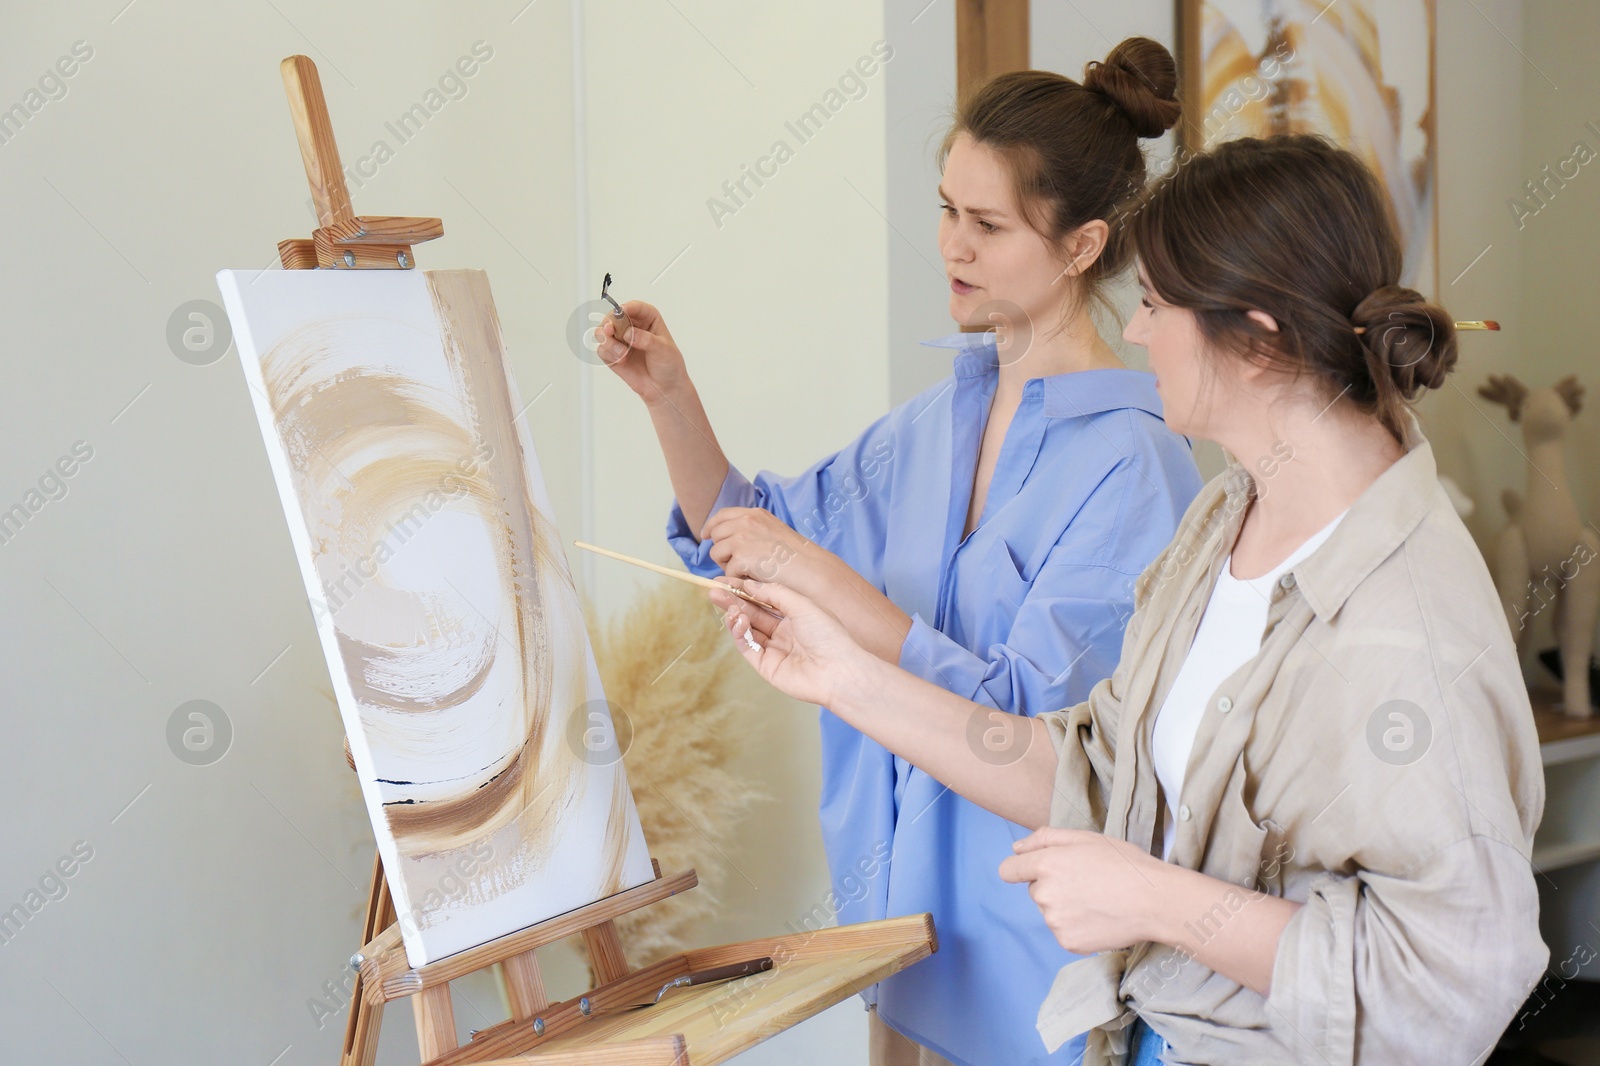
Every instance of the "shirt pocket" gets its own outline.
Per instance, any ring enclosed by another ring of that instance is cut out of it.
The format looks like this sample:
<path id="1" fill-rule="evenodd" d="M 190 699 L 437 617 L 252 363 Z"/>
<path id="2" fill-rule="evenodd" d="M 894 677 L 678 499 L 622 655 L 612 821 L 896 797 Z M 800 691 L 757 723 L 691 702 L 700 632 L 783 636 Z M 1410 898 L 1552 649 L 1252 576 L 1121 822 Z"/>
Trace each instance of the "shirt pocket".
<path id="1" fill-rule="evenodd" d="M 983 603 L 996 605 L 1003 610 L 987 612 L 1002 614 L 1008 619 L 1014 618 L 1017 610 L 1025 599 L 1033 582 L 1024 576 L 1023 565 L 1017 561 L 1010 546 L 1002 539 L 992 545 L 981 573 L 968 575 L 966 590 L 969 595 L 976 592 Z"/>
<path id="2" fill-rule="evenodd" d="M 1271 819 L 1262 819 L 1260 825 L 1266 832 L 1256 879 L 1256 887 L 1261 891 L 1274 896 L 1282 897 L 1288 870 L 1295 857 L 1295 850 L 1284 827 Z"/>
<path id="3" fill-rule="evenodd" d="M 1281 896 L 1286 868 L 1293 855 L 1284 827 L 1270 819 L 1256 820 L 1243 798 L 1243 789 L 1246 778 L 1241 759 L 1224 791 L 1218 811 L 1212 825 L 1207 850 L 1208 865 L 1227 880 L 1249 891 L 1260 891 Z"/>

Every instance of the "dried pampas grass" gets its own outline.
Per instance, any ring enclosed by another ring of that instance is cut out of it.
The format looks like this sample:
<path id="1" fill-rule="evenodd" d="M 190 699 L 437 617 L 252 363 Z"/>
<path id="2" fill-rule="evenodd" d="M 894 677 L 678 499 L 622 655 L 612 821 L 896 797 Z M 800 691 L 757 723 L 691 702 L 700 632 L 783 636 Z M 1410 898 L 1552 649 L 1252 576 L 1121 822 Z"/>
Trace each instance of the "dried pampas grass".
<path id="1" fill-rule="evenodd" d="M 736 826 L 754 802 L 768 797 L 731 767 L 746 735 L 760 682 L 727 635 L 720 612 L 699 589 L 675 582 L 662 582 L 644 592 L 630 608 L 601 628 L 590 609 L 585 609 L 604 692 L 618 722 L 618 737 L 627 740 L 629 722 L 633 734 L 623 760 L 650 851 L 666 876 L 691 868 L 698 872 L 699 887 L 635 911 L 616 922 L 631 967 L 640 967 L 687 948 L 689 933 L 719 910 L 721 891 L 732 871 L 723 852 L 730 848 Z"/>

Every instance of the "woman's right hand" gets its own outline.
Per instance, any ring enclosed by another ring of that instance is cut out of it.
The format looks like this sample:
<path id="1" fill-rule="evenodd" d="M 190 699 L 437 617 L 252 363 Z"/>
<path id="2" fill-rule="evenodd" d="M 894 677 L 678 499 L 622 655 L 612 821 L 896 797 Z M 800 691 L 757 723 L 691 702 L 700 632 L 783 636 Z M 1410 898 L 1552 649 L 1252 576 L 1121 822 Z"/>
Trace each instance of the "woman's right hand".
<path id="1" fill-rule="evenodd" d="M 725 624 L 745 658 L 770 684 L 798 700 L 827 706 L 836 702 L 841 692 L 859 683 L 863 671 L 878 661 L 857 643 L 835 616 L 809 598 L 781 584 L 746 579 L 740 583 L 749 594 L 775 606 L 782 615 L 776 615 L 728 592 L 714 589 L 710 594 L 712 601 L 726 610 Z"/>
<path id="2" fill-rule="evenodd" d="M 613 329 L 614 315 L 607 315 L 596 331 L 599 340 L 598 355 L 626 384 L 648 404 L 654 404 L 667 397 L 688 380 L 684 359 L 657 309 L 644 301 L 630 300 L 620 305 L 633 324 L 626 338 L 616 338 Z"/>

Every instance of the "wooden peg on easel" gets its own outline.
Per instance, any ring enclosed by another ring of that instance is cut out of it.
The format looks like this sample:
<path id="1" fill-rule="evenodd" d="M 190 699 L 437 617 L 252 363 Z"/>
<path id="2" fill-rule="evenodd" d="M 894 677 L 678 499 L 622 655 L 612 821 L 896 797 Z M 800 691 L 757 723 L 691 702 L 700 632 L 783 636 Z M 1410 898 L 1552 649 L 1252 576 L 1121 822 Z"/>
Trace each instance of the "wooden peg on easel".
<path id="1" fill-rule="evenodd" d="M 285 269 L 411 269 L 415 262 L 412 246 L 444 235 L 442 222 L 439 218 L 354 215 L 316 66 L 306 55 L 295 55 L 282 60 L 280 68 L 318 220 L 312 239 L 292 238 L 278 242 L 280 259 Z"/>

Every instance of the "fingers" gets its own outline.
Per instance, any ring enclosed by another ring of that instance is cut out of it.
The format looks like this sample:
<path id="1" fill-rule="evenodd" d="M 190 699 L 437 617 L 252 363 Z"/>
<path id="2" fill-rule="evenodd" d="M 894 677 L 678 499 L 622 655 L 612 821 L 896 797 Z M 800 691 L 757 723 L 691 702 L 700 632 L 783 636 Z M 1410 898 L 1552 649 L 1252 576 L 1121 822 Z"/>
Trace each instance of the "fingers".
<path id="1" fill-rule="evenodd" d="M 769 635 L 775 630 L 782 619 L 730 590 L 721 588 L 708 590 L 711 601 L 724 610 L 725 622 L 730 623 L 739 614 L 743 614 L 759 633 Z M 730 581 L 724 578 L 721 584 L 730 584 L 737 587 L 740 583 L 737 579 Z"/>
<path id="2" fill-rule="evenodd" d="M 634 350 L 643 350 L 646 346 L 638 342 L 650 335 L 635 325 L 627 331 L 628 341 L 613 338 L 602 340 L 597 348 L 597 355 L 608 365 L 613 365 L 622 361 Z M 610 324 L 608 319 L 606 326 L 608 333 Z"/>
<path id="3" fill-rule="evenodd" d="M 664 342 L 670 342 L 653 308 L 637 301 L 628 301 L 622 305 L 632 324 L 619 336 L 616 331 L 618 323 L 614 314 L 607 314 L 594 331 L 598 340 L 598 354 L 606 363 L 615 363 L 634 350 L 649 352 L 661 348 Z M 634 309 L 645 308 L 649 314 Z"/>
<path id="4" fill-rule="evenodd" d="M 723 589 L 709 590 L 710 600 L 724 610 L 724 624 L 731 629 L 735 620 L 742 616 L 751 627 L 760 635 L 771 636 L 783 619 L 748 601 L 734 593 Z"/>
<path id="5" fill-rule="evenodd" d="M 737 609 L 739 613 L 759 635 L 769 637 L 774 634 L 782 619 L 768 611 L 741 599 L 737 605 Z"/>
<path id="6" fill-rule="evenodd" d="M 755 635 L 757 631 L 752 628 L 748 616 L 737 609 L 730 609 L 727 615 L 727 625 L 731 634 L 742 642 L 742 652 L 753 665 L 759 665 L 759 655 L 764 649 L 764 643 L 757 640 Z"/>
<path id="7" fill-rule="evenodd" d="M 632 350 L 636 350 L 648 352 L 655 350 L 661 346 L 662 342 L 660 337 L 635 321 L 631 327 L 626 332 L 626 336 L 618 339 L 618 343 L 624 344 Z"/>
<path id="8" fill-rule="evenodd" d="M 615 367 L 624 362 L 634 348 L 616 337 L 614 317 L 608 315 L 592 331 L 596 337 L 595 354 L 606 366 Z M 635 336 L 642 332 L 637 327 L 625 331 L 631 336 Z"/>
<path id="9" fill-rule="evenodd" d="M 725 589 L 708 590 L 709 599 L 724 611 L 723 624 L 736 637 L 746 629 L 752 630 L 757 637 L 770 637 L 775 632 L 782 619 L 749 602 Z M 741 618 L 744 625 L 738 625 Z"/>
<path id="10" fill-rule="evenodd" d="M 635 325 L 645 330 L 654 330 L 658 327 L 664 328 L 660 313 L 656 307 L 642 300 L 629 300 L 621 302 L 621 307 Z"/>
<path id="11" fill-rule="evenodd" d="M 1004 860 L 999 867 L 999 875 L 1002 880 L 1011 883 L 1031 883 L 1038 879 L 1042 862 L 1042 854 L 1033 853 L 1015 855 Z"/>
<path id="12" fill-rule="evenodd" d="M 774 606 L 780 615 L 787 616 L 797 613 L 802 613 L 808 608 L 814 608 L 815 604 L 805 596 L 780 583 L 765 581 L 750 575 L 743 582 L 745 591 L 752 596 Z"/>
<path id="13" fill-rule="evenodd" d="M 1048 848 L 1066 846 L 1080 843 L 1085 839 L 1101 835 L 1080 830 L 1055 827 L 1044 827 L 1013 843 L 1014 850 L 1018 855 L 1038 851 Z"/>
<path id="14" fill-rule="evenodd" d="M 628 345 L 609 340 L 602 340 L 596 349 L 596 354 L 604 364 L 610 367 L 615 367 L 625 362 L 631 349 Z"/>
<path id="15" fill-rule="evenodd" d="M 740 519 L 750 516 L 752 512 L 764 515 L 768 513 L 758 508 L 734 507 L 724 507 L 710 515 L 699 534 L 701 540 L 710 539 L 716 541 L 724 538 L 740 523 Z"/>

